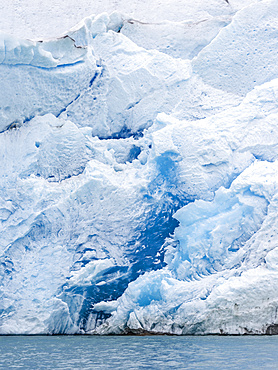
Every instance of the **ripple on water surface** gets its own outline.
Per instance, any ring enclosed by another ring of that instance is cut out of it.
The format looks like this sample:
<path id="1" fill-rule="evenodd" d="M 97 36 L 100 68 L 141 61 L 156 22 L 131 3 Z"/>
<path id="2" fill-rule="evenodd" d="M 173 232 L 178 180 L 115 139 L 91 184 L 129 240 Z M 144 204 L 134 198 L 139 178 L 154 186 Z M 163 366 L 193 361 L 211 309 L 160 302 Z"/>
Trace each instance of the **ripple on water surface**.
<path id="1" fill-rule="evenodd" d="M 278 337 L 263 336 L 227 337 L 210 336 L 202 337 L 196 337 L 186 336 L 182 337 L 172 336 L 108 336 L 104 337 L 90 336 L 1 336 L 0 341 L 0 369 L 11 369 L 15 368 L 30 369 L 130 369 L 253 369 L 278 369 Z"/>

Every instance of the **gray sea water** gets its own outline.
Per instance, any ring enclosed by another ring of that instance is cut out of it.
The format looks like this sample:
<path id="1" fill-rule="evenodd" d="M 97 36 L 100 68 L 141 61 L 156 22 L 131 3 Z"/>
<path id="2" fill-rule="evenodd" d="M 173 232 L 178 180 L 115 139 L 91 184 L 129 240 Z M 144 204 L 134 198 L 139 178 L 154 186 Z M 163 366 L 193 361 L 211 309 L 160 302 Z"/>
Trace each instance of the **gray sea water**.
<path id="1" fill-rule="evenodd" d="M 166 369 L 261 369 L 278 369 L 278 336 L 250 336 L 232 337 L 215 336 L 195 337 L 187 336 L 183 337 L 169 336 L 111 336 L 105 337 L 85 336 L 0 336 L 0 369 L 84 369 Z"/>

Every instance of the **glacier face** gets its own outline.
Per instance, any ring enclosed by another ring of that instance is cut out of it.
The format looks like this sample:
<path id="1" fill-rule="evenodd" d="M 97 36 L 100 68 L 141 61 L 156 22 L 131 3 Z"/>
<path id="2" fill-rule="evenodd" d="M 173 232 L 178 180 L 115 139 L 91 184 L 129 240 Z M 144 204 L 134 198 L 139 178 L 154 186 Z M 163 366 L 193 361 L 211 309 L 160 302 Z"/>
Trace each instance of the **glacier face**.
<path id="1" fill-rule="evenodd" d="M 0 33 L 0 73 L 2 85 L 0 94 L 0 334 L 109 334 L 132 333 L 213 334 L 276 333 L 278 300 L 275 286 L 278 278 L 277 221 L 278 128 L 276 124 L 278 109 L 277 41 L 277 1 L 211 1 L 204 5 L 200 2 L 186 6 L 190 19 L 182 12 L 175 18 L 164 9 L 145 22 L 118 12 L 88 17 L 61 37 L 42 41 L 31 41 Z M 179 2 L 172 4 L 178 14 Z"/>

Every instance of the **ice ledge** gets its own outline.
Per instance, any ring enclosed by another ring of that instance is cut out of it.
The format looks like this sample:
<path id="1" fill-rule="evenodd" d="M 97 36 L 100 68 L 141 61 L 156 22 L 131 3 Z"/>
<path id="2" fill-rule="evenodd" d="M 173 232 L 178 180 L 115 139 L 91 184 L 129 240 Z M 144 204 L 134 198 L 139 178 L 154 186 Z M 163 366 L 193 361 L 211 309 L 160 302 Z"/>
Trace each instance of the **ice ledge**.
<path id="1" fill-rule="evenodd" d="M 79 23 L 74 27 L 69 30 L 64 36 L 68 36 L 74 40 L 77 47 L 85 47 L 91 44 L 92 39 L 93 39 L 99 34 L 108 32 L 110 30 L 117 32 L 123 27 L 125 16 L 117 12 L 113 12 L 110 16 L 106 13 L 103 13 L 97 16 L 93 15 L 85 18 Z"/>
<path id="2" fill-rule="evenodd" d="M 87 52 L 86 48 L 77 47 L 74 40 L 67 35 L 61 38 L 47 41 L 41 41 L 21 40 L 6 34 L 0 33 L 0 64 L 9 65 L 28 65 L 36 67 L 51 68 L 64 65 L 74 64 L 83 59 Z"/>
<path id="3" fill-rule="evenodd" d="M 117 32 L 122 26 L 123 22 L 123 16 L 115 12 L 110 15 L 103 13 L 97 16 L 91 15 L 83 20 L 68 32 L 63 35 L 59 38 L 42 41 L 25 40 L 0 32 L 0 64 L 11 65 L 28 65 L 36 67 L 51 68 L 64 65 L 70 65 L 82 60 L 88 51 L 86 47 L 90 44 L 92 39 L 98 34 L 113 30 Z"/>

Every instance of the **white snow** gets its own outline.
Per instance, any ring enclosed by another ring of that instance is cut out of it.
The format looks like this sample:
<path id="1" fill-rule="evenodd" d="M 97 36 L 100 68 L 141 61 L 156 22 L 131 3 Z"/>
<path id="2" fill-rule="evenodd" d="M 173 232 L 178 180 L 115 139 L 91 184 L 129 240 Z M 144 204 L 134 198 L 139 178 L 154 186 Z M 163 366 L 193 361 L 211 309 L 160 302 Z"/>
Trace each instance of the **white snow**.
<path id="1" fill-rule="evenodd" d="M 144 22 L 160 22 L 165 20 L 181 22 L 187 20 L 198 20 L 203 19 L 209 16 L 216 16 L 230 14 L 250 4 L 258 2 L 256 0 L 230 0 L 230 6 L 223 0 L 211 0 L 207 2 L 185 0 L 187 1 L 174 0 L 170 2 L 167 0 L 157 0 L 150 2 L 145 2 L 137 0 L 130 1 L 122 0 L 117 1 L 111 0 L 97 0 L 93 2 L 90 0 L 68 0 L 66 3 L 61 1 L 53 0 L 46 2 L 42 0 L 31 0 L 9 1 L 5 0 L 0 4 L 1 24 L 1 28 L 3 32 L 10 33 L 17 37 L 32 38 L 46 38 L 59 36 L 73 27 L 82 19 L 91 14 L 100 14 L 104 12 L 112 13 L 114 10 L 127 15 L 128 18 L 134 18 Z"/>

